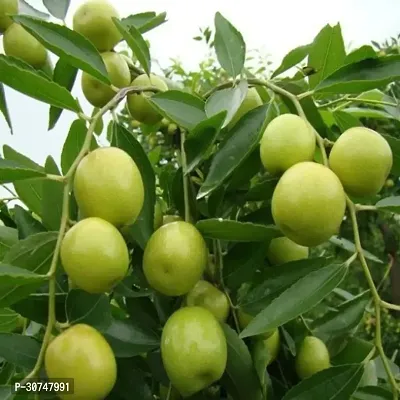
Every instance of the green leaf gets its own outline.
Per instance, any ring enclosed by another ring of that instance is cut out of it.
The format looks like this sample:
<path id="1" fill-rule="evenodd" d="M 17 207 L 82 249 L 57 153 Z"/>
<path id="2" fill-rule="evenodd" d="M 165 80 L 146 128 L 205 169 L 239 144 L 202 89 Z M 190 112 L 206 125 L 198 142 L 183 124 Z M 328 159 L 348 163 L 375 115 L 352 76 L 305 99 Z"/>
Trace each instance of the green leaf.
<path id="1" fill-rule="evenodd" d="M 342 281 L 347 272 L 347 268 L 345 264 L 333 264 L 316 271 L 312 272 L 299 280 L 286 290 L 278 297 L 273 300 L 265 309 L 258 314 L 242 332 L 240 336 L 243 338 L 265 333 L 274 329 L 305 313 L 322 301 Z"/>
<path id="2" fill-rule="evenodd" d="M 244 66 L 246 51 L 246 45 L 240 32 L 226 19 L 218 11 L 215 15 L 215 32 L 214 45 L 218 61 L 223 69 L 232 77 L 234 78 L 242 72 Z"/>
<path id="3" fill-rule="evenodd" d="M 3 259 L 5 255 L 9 250 L 18 240 L 18 232 L 16 229 L 4 226 L 0 226 L 0 261 L 3 260 Z"/>
<path id="4" fill-rule="evenodd" d="M 190 130 L 194 129 L 194 127 L 207 118 L 204 109 L 204 103 L 201 99 L 183 91 L 175 90 L 169 90 L 169 91 L 157 93 L 149 98 L 148 100 L 153 103 L 164 116 L 183 128 Z"/>
<path id="5" fill-rule="evenodd" d="M 297 47 L 289 52 L 283 59 L 280 65 L 274 72 L 271 77 L 272 78 L 277 76 L 295 66 L 301 62 L 308 55 L 311 48 L 311 44 L 301 46 Z"/>
<path id="6" fill-rule="evenodd" d="M 381 200 L 376 203 L 376 207 L 379 209 L 382 209 L 390 211 L 396 213 L 400 213 L 400 196 L 391 196 Z"/>
<path id="7" fill-rule="evenodd" d="M 392 115 L 385 111 L 369 108 L 354 107 L 350 107 L 343 110 L 343 112 L 345 112 L 357 118 L 364 118 L 385 119 L 396 119 L 396 117 Z"/>
<path id="8" fill-rule="evenodd" d="M 11 119 L 8 108 L 5 95 L 3 83 L 0 83 L 0 110 L 4 117 L 10 129 L 11 133 L 13 133 L 13 129 Z"/>
<path id="9" fill-rule="evenodd" d="M 269 178 L 257 184 L 250 188 L 250 189 L 246 194 L 246 200 L 251 201 L 255 201 L 270 200 L 277 184 L 279 179 L 274 177 L 275 178 Z"/>
<path id="10" fill-rule="evenodd" d="M 165 12 L 158 14 L 153 18 L 145 23 L 141 26 L 140 26 L 139 30 L 142 34 L 147 32 L 157 27 L 166 22 L 168 21 L 166 19 L 167 13 Z"/>
<path id="11" fill-rule="evenodd" d="M 353 128 L 351 127 L 363 126 L 361 122 L 355 117 L 345 111 L 334 111 L 332 114 L 337 124 L 342 132 L 346 131 L 348 129 Z"/>
<path id="12" fill-rule="evenodd" d="M 45 227 L 25 209 L 17 205 L 14 208 L 14 219 L 18 229 L 18 239 L 24 239 L 31 235 L 42 232 L 46 231 Z"/>
<path id="13" fill-rule="evenodd" d="M 212 161 L 209 172 L 205 181 L 201 187 L 197 196 L 197 199 L 203 198 L 224 183 L 233 173 L 247 158 L 258 145 L 263 133 L 263 127 L 272 117 L 272 107 L 268 107 L 266 104 L 255 109 L 244 115 L 232 129 L 232 134 L 218 151 L 215 155 Z"/>
<path id="14" fill-rule="evenodd" d="M 157 15 L 155 12 L 146 12 L 132 15 L 131 15 L 121 20 L 122 24 L 127 27 L 133 26 L 137 28 L 142 34 L 151 30 L 166 22 L 166 13 L 164 12 Z"/>
<path id="15" fill-rule="evenodd" d="M 364 45 L 359 48 L 353 51 L 347 55 L 344 61 L 344 64 L 350 64 L 354 63 L 370 58 L 377 58 L 377 54 L 376 53 L 372 47 L 368 45 Z"/>
<path id="16" fill-rule="evenodd" d="M 365 360 L 374 348 L 374 343 L 355 337 L 351 337 L 348 342 L 346 346 L 338 354 L 333 357 L 331 361 L 333 365 L 340 365 L 361 363 L 365 361 Z"/>
<path id="17" fill-rule="evenodd" d="M 19 0 L 19 13 L 22 14 L 29 15 L 44 19 L 49 19 L 50 15 L 44 12 L 38 10 L 30 5 L 27 1 L 23 0 Z"/>
<path id="18" fill-rule="evenodd" d="M 0 309 L 0 332 L 11 332 L 18 327 L 19 323 L 19 316 L 16 312 L 12 310 L 7 308 L 2 308 L 4 309 Z"/>
<path id="19" fill-rule="evenodd" d="M 56 18 L 61 19 L 59 20 L 64 20 L 67 14 L 70 3 L 70 0 L 43 0 L 43 3 L 49 12 Z"/>
<path id="20" fill-rule="evenodd" d="M 397 176 L 400 176 L 400 139 L 398 139 L 394 137 L 387 134 L 382 134 L 382 136 L 386 139 L 390 146 L 393 154 L 393 163 L 391 173 Z"/>
<path id="21" fill-rule="evenodd" d="M 383 58 L 371 59 L 366 59 L 352 64 L 346 65 L 334 72 L 319 83 L 315 90 L 318 93 L 333 93 L 348 94 L 359 93 L 384 86 L 396 80 L 400 79 L 400 56 L 388 56 Z"/>
<path id="22" fill-rule="evenodd" d="M 126 306 L 132 322 L 138 329 L 148 333 L 152 336 L 159 337 L 161 330 L 160 321 L 158 315 L 157 310 L 153 301 L 148 297 L 140 297 L 132 298 L 126 298 Z"/>
<path id="23" fill-rule="evenodd" d="M 328 24 L 321 30 L 315 38 L 309 50 L 308 65 L 312 67 L 316 70 L 316 73 L 310 76 L 309 79 L 310 87 L 313 88 L 317 86 L 320 82 L 343 65 L 346 54 L 340 25 L 339 23 L 333 27 Z"/>
<path id="24" fill-rule="evenodd" d="M 8 183 L 13 182 L 19 180 L 23 180 L 31 178 L 39 177 L 43 177 L 46 175 L 44 172 L 37 169 L 32 169 L 23 164 L 10 160 L 6 160 L 0 157 L 0 184 Z"/>
<path id="25" fill-rule="evenodd" d="M 110 84 L 110 82 L 105 65 L 99 53 L 93 44 L 87 39 L 79 33 L 61 25 L 49 22 L 36 18 L 22 15 L 12 17 L 15 22 L 21 25 L 41 43 L 52 52 L 61 58 L 65 59 L 68 63 L 77 68 L 84 71 L 106 84 Z"/>
<path id="26" fill-rule="evenodd" d="M 382 387 L 374 386 L 366 386 L 368 387 L 364 387 L 360 388 L 355 392 L 351 398 L 351 400 L 392 400 L 393 396 L 392 392 Z"/>

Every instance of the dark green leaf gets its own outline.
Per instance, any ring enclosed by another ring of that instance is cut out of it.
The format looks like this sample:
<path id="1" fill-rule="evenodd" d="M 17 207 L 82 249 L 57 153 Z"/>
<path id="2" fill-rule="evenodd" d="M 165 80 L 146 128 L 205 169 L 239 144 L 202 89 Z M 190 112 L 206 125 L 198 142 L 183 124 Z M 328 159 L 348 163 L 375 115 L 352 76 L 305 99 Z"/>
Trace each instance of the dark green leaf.
<path id="1" fill-rule="evenodd" d="M 37 169 L 32 169 L 23 164 L 10 160 L 6 160 L 0 157 L 0 184 L 8 183 L 13 182 L 19 180 L 23 180 L 31 178 L 39 177 L 43 177 L 46 175 L 44 172 Z"/>
<path id="2" fill-rule="evenodd" d="M 360 388 L 355 392 L 351 398 L 351 400 L 392 400 L 393 396 L 392 392 L 382 387 L 374 386 L 366 386 L 368 387 L 364 387 Z"/>
<path id="3" fill-rule="evenodd" d="M 45 227 L 25 209 L 17 205 L 14 208 L 14 217 L 18 230 L 18 235 L 19 239 L 24 239 L 31 235 L 42 232 L 46 231 Z"/>
<path id="4" fill-rule="evenodd" d="M 70 0 L 43 0 L 43 3 L 49 12 L 55 17 L 61 20 L 64 20 L 67 14 L 70 3 Z"/>
<path id="5" fill-rule="evenodd" d="M 386 134 L 382 134 L 382 135 L 388 142 L 391 148 L 393 155 L 393 163 L 391 173 L 397 176 L 400 176 L 400 139 L 398 139 L 392 136 Z"/>
<path id="6" fill-rule="evenodd" d="M 393 196 L 382 199 L 375 204 L 377 208 L 387 210 L 396 213 L 400 213 L 400 196 Z"/>
<path id="7" fill-rule="evenodd" d="M 370 58 L 377 58 L 377 54 L 376 53 L 371 46 L 367 45 L 364 45 L 348 54 L 344 60 L 344 64 L 350 64 L 354 63 Z"/>
<path id="8" fill-rule="evenodd" d="M 359 126 L 363 126 L 361 122 L 355 117 L 345 111 L 339 111 L 339 110 L 332 113 L 335 120 L 341 131 L 343 132 L 350 128 Z"/>
<path id="9" fill-rule="evenodd" d="M 308 54 L 311 47 L 311 44 L 300 46 L 292 50 L 284 57 L 280 66 L 276 69 L 272 75 L 272 79 L 273 78 L 279 75 L 284 72 L 300 63 Z"/>
<path id="10" fill-rule="evenodd" d="M 16 229 L 4 226 L 0 226 L 0 261 L 3 260 L 3 259 L 5 255 L 9 250 L 18 240 L 18 232 Z"/>
<path id="11" fill-rule="evenodd" d="M 154 335 L 156 337 L 160 336 L 160 323 L 156 308 L 154 304 L 149 297 L 138 297 L 134 298 L 126 298 L 126 306 L 130 316 L 132 322 L 137 328 L 150 333 L 150 335 Z"/>
<path id="12" fill-rule="evenodd" d="M 355 337 L 351 337 L 348 342 L 346 346 L 336 355 L 331 360 L 333 365 L 338 365 L 353 364 L 362 363 L 368 356 L 374 348 L 374 344 L 365 340 Z"/>
<path id="13" fill-rule="evenodd" d="M 250 189 L 246 195 L 246 199 L 249 201 L 253 201 L 270 200 L 274 191 L 276 185 L 279 179 L 277 178 L 269 178 L 255 185 Z"/>
<path id="14" fill-rule="evenodd" d="M 10 129 L 11 133 L 13 133 L 13 129 L 9 112 L 6 100 L 4 89 L 4 87 L 2 83 L 0 83 L 0 111 L 3 115 Z"/>
<path id="15" fill-rule="evenodd" d="M 16 312 L 12 310 L 7 308 L 2 308 L 4 309 L 0 309 L 0 332 L 11 332 L 18 327 L 19 323 L 19 316 Z"/>

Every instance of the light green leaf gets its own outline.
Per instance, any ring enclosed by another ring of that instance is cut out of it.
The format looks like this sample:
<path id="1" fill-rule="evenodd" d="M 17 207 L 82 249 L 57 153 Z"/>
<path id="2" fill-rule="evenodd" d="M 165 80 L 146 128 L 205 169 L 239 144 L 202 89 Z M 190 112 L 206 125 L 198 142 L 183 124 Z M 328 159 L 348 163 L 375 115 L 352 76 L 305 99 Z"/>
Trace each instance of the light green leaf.
<path id="1" fill-rule="evenodd" d="M 305 59 L 305 58 L 309 53 L 312 44 L 305 45 L 300 46 L 290 51 L 283 59 L 280 65 L 274 72 L 272 75 L 272 79 L 277 76 L 291 68 L 295 66 Z"/>
<path id="2" fill-rule="evenodd" d="M 0 261 L 3 260 L 3 259 L 5 255 L 9 250 L 18 240 L 18 232 L 16 229 L 4 226 L 0 226 Z"/>
<path id="3" fill-rule="evenodd" d="M 372 47 L 368 45 L 364 45 L 348 54 L 344 60 L 344 64 L 350 64 L 361 61 L 365 59 L 372 58 L 377 58 L 377 54 L 376 53 Z"/>
<path id="4" fill-rule="evenodd" d="M 14 208 L 14 219 L 18 229 L 18 239 L 24 239 L 31 235 L 42 232 L 46 231 L 45 227 L 37 219 L 33 217 L 31 213 L 20 206 L 16 205 Z"/>
<path id="5" fill-rule="evenodd" d="M 346 131 L 348 129 L 353 128 L 351 127 L 363 126 L 359 120 L 354 116 L 350 114 L 345 111 L 334 111 L 332 114 L 337 124 L 342 132 Z"/>
<path id="6" fill-rule="evenodd" d="M 343 112 L 345 112 L 357 118 L 363 118 L 384 119 L 395 119 L 395 117 L 387 112 L 382 110 L 374 109 L 370 108 L 350 107 L 343 110 Z"/>
<path id="7" fill-rule="evenodd" d="M 390 211 L 396 213 L 400 213 L 400 196 L 391 196 L 381 200 L 376 203 L 376 207 L 379 209 L 382 209 Z"/>
<path id="8" fill-rule="evenodd" d="M 4 89 L 4 87 L 2 83 L 0 83 L 0 111 L 3 115 L 10 129 L 11 133 L 13 133 L 12 123 L 7 104 Z"/>
<path id="9" fill-rule="evenodd" d="M 25 165 L 11 160 L 7 160 L 0 158 L 0 184 L 13 182 L 19 180 L 23 180 L 31 178 L 40 177 L 44 177 L 46 174 L 42 171 L 35 169 L 30 169 Z"/>
<path id="10" fill-rule="evenodd" d="M 4 309 L 0 309 L 0 332 L 11 332 L 18 327 L 19 323 L 19 314 L 12 310 L 8 308 L 2 308 Z"/>
<path id="11" fill-rule="evenodd" d="M 121 20 L 122 24 L 127 27 L 133 26 L 137 28 L 142 34 L 151 30 L 157 27 L 166 22 L 166 12 L 158 14 L 154 12 L 146 12 L 142 13 L 131 15 Z"/>
<path id="12" fill-rule="evenodd" d="M 392 151 L 393 157 L 393 163 L 391 173 L 397 176 L 400 176 L 400 139 L 398 139 L 394 137 L 387 134 L 382 134 L 382 136 L 386 139 L 390 146 Z"/>

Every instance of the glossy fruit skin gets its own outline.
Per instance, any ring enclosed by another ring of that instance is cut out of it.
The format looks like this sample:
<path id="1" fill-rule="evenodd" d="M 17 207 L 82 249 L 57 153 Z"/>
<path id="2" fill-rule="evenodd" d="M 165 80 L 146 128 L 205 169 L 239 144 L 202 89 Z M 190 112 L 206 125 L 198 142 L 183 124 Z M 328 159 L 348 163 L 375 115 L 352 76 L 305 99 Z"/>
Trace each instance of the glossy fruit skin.
<path id="1" fill-rule="evenodd" d="M 385 138 L 378 133 L 368 128 L 362 127 L 356 127 L 346 130 L 333 145 L 329 158 L 329 163 L 332 170 L 340 179 L 347 193 L 356 197 L 373 196 L 377 194 L 383 187 L 392 167 L 393 161 L 393 157 L 391 149 Z"/>
<path id="2" fill-rule="evenodd" d="M 128 95 L 127 100 L 127 107 L 132 117 L 142 123 L 149 125 L 153 125 L 162 120 L 162 116 L 158 112 L 148 100 L 148 97 L 152 96 L 153 92 L 144 92 L 139 94 L 137 93 Z M 154 86 L 162 91 L 167 91 L 168 87 L 164 81 L 159 77 L 151 73 L 149 78 L 145 73 L 135 78 L 131 84 L 131 86 L 145 87 Z"/>
<path id="3" fill-rule="evenodd" d="M 88 218 L 79 222 L 75 225 L 66 233 L 61 246 L 61 261 L 66 273 L 76 286 L 90 293 L 101 293 L 110 291 L 127 273 L 129 265 L 129 255 L 127 246 L 121 234 L 113 225 L 106 221 L 99 218 Z"/>
<path id="4" fill-rule="evenodd" d="M 250 111 L 262 105 L 263 104 L 262 100 L 257 91 L 256 88 L 253 87 L 248 89 L 246 96 L 235 115 L 229 123 L 228 128 L 230 129 L 246 114 Z"/>
<path id="5" fill-rule="evenodd" d="M 184 307 L 175 312 L 168 320 L 163 330 L 161 341 L 161 354 L 164 366 L 171 383 L 183 397 L 187 397 L 205 388 L 222 377 L 227 363 L 227 345 L 224 333 L 220 324 L 211 312 L 201 307 Z"/>
<path id="6" fill-rule="evenodd" d="M 278 265 L 294 261 L 308 258 L 309 254 L 309 248 L 299 245 L 286 237 L 280 237 L 278 238 L 272 239 L 267 251 L 267 257 L 269 262 L 273 265 Z"/>
<path id="7" fill-rule="evenodd" d="M 6 55 L 15 57 L 20 59 L 35 68 L 41 68 L 46 64 L 47 58 L 47 53 L 46 48 L 20 25 L 14 22 L 6 31 L 3 36 L 3 43 L 4 51 Z"/>
<path id="8" fill-rule="evenodd" d="M 154 289 L 167 296 L 178 296 L 186 294 L 191 290 L 200 279 L 205 269 L 208 259 L 208 250 L 205 242 L 199 231 L 192 225 L 183 221 L 178 221 L 163 226 L 153 233 L 146 245 L 143 257 L 143 271 L 149 283 Z"/>
<path id="9" fill-rule="evenodd" d="M 271 364 L 277 358 L 280 348 L 281 343 L 279 329 L 275 329 L 269 337 L 265 339 L 260 339 L 256 342 L 254 347 L 253 352 L 262 351 L 268 351 L 268 361 L 267 366 Z"/>
<path id="10" fill-rule="evenodd" d="M 187 294 L 186 299 L 186 305 L 190 307 L 195 306 L 203 307 L 207 309 L 216 317 L 218 321 L 222 322 L 226 321 L 229 315 L 230 308 L 227 296 L 213 285 L 205 280 L 199 280 L 196 284 L 192 290 Z"/>
<path id="11" fill-rule="evenodd" d="M 170 223 L 179 221 L 183 221 L 183 219 L 178 215 L 164 215 L 163 217 L 163 221 L 162 225 L 165 225 Z"/>
<path id="12" fill-rule="evenodd" d="M 111 348 L 105 339 L 97 330 L 90 326 L 85 324 L 78 324 L 69 328 L 51 341 L 45 354 L 45 366 L 47 374 L 50 379 L 59 379 L 63 377 L 73 378 L 74 382 L 74 394 L 57 394 L 63 400 L 103 400 L 109 393 L 115 384 L 117 375 L 117 366 L 114 354 Z"/>
<path id="13" fill-rule="evenodd" d="M 339 178 L 329 169 L 323 165 L 311 162 L 303 162 L 295 165 L 287 170 L 280 179 L 274 191 L 271 204 L 273 218 L 275 223 L 285 236 L 300 245 L 309 247 L 318 245 L 328 240 L 332 235 L 337 234 L 345 214 L 346 200 L 344 190 Z"/>
<path id="14" fill-rule="evenodd" d="M 110 85 L 106 85 L 87 73 L 83 71 L 81 80 L 82 90 L 85 97 L 92 106 L 100 108 L 104 106 L 117 94 L 111 89 Z M 131 78 L 129 68 L 126 62 L 118 53 L 112 52 L 107 52 L 100 54 L 106 67 L 111 84 L 118 88 L 121 88 L 129 86 Z"/>
<path id="15" fill-rule="evenodd" d="M 330 367 L 330 357 L 329 352 L 324 342 L 317 338 L 312 336 L 307 336 L 303 341 L 297 353 L 295 364 L 296 372 L 300 379 L 305 379 L 310 377 L 316 373 L 321 371 Z"/>
<path id="16" fill-rule="evenodd" d="M 18 14 L 19 8 L 18 0 L 1 0 L 0 3 L 0 33 L 2 33 L 6 31 L 8 27 L 12 25 L 13 23 L 12 19 L 7 15 Z"/>
<path id="17" fill-rule="evenodd" d="M 311 125 L 299 116 L 292 114 L 282 114 L 271 121 L 265 130 L 260 145 L 260 155 L 262 163 L 268 172 L 275 175 L 281 174 L 297 163 L 305 161 L 312 161 L 314 157 L 316 142 L 315 135 Z"/>
<path id="18" fill-rule="evenodd" d="M 101 52 L 109 51 L 113 49 L 116 44 L 122 39 L 122 36 L 114 24 L 112 18 L 113 17 L 119 18 L 119 14 L 112 4 L 112 3 L 106 0 L 88 0 L 78 8 L 73 17 L 73 29 L 90 40 L 97 49 Z"/>
<path id="19" fill-rule="evenodd" d="M 142 178 L 139 170 L 137 166 L 130 156 L 124 151 L 115 147 L 105 147 L 96 149 L 83 158 L 77 168 L 74 180 L 74 192 L 79 208 L 85 217 L 99 217 L 115 225 L 123 225 L 133 223 L 137 218 L 143 206 L 144 200 L 144 188 Z"/>

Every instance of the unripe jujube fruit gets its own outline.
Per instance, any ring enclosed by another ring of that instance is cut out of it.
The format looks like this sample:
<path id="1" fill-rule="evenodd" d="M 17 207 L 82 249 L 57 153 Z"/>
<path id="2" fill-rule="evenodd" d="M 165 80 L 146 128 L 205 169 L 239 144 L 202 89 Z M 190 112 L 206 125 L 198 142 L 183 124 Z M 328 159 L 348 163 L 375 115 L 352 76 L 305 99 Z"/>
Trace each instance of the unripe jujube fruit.
<path id="1" fill-rule="evenodd" d="M 262 105 L 263 104 L 262 100 L 255 87 L 253 87 L 248 89 L 246 96 L 240 106 L 236 113 L 230 122 L 229 121 L 228 128 L 230 129 L 246 114 L 252 110 Z"/>
<path id="2" fill-rule="evenodd" d="M 18 14 L 19 6 L 18 0 L 1 0 L 0 3 L 0 33 L 5 32 L 9 26 L 11 26 L 13 22 L 9 15 Z"/>
<path id="3" fill-rule="evenodd" d="M 267 365 L 270 365 L 277 358 L 280 348 L 280 336 L 279 329 L 275 329 L 269 337 L 264 339 L 258 339 L 255 344 L 253 350 L 253 354 L 260 352 L 268 352 L 268 361 Z"/>
<path id="4" fill-rule="evenodd" d="M 309 252 L 309 248 L 299 245 L 286 237 L 280 237 L 271 240 L 270 244 L 267 251 L 267 257 L 269 261 L 272 265 L 278 265 L 294 261 L 308 258 Z"/>

